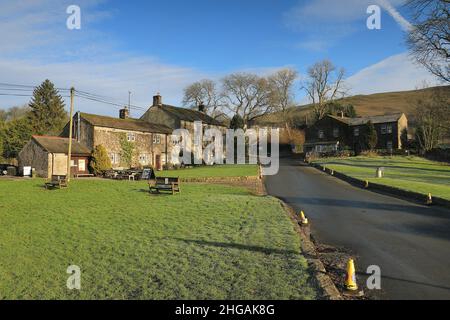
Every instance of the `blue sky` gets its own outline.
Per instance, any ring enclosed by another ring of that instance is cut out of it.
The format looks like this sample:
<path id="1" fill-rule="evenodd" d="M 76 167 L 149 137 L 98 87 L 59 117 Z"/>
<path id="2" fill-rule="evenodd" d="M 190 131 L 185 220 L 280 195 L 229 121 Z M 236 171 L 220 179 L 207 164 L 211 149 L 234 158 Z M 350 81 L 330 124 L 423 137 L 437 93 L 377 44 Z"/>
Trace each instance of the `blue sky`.
<path id="1" fill-rule="evenodd" d="M 53 0 L 25 0 L 20 2 L 1 0 L 0 5 L 0 35 L 3 40 L 0 49 L 0 82 L 35 85 L 47 78 L 55 82 L 58 87 L 74 86 L 78 89 L 126 101 L 131 89 L 133 105 L 148 106 L 154 93 L 161 92 L 165 102 L 179 105 L 184 87 L 191 82 L 205 78 L 218 80 L 227 73 L 245 71 L 264 75 L 287 66 L 297 69 L 302 76 L 311 63 L 327 58 L 347 70 L 347 82 L 352 94 L 364 94 L 376 92 L 414 89 L 425 80 L 431 84 L 435 81 L 428 73 L 409 59 L 404 42 L 405 22 L 398 15 L 408 18 L 401 0 L 258 0 L 193 0 L 189 1 L 173 0 L 160 1 L 80 0 L 63 1 Z M 367 8 L 371 4 L 379 4 L 382 8 L 382 30 L 368 30 L 366 26 Z M 67 30 L 66 25 L 66 7 L 71 4 L 80 5 L 82 17 L 81 30 Z M 116 114 L 115 108 L 86 101 L 77 101 L 76 109 L 104 114 Z M 0 97 L 0 108 L 28 102 L 26 97 Z M 297 98 L 300 103 L 306 101 L 298 85 Z"/>

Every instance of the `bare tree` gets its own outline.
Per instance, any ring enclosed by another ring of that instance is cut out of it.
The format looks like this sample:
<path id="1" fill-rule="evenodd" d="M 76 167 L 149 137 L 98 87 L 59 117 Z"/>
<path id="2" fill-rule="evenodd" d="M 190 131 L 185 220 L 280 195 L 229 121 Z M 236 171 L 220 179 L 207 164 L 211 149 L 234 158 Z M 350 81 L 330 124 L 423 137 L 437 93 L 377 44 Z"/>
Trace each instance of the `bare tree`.
<path id="1" fill-rule="evenodd" d="M 270 102 L 270 93 L 268 79 L 249 73 L 235 73 L 226 77 L 222 80 L 225 108 L 234 114 L 240 115 L 243 118 L 245 126 L 246 125 L 260 117 L 269 113 L 272 109 Z"/>
<path id="2" fill-rule="evenodd" d="M 278 111 L 281 116 L 288 134 L 289 138 L 291 138 L 291 120 L 290 116 L 289 109 L 294 106 L 294 96 L 293 89 L 294 83 L 298 76 L 297 70 L 289 69 L 280 70 L 268 78 L 270 90 L 270 102 L 274 110 L 274 111 Z"/>
<path id="3" fill-rule="evenodd" d="M 415 59 L 443 82 L 450 82 L 450 0 L 409 0 L 407 4 L 413 13 L 413 25 L 407 39 L 410 50 Z"/>
<path id="4" fill-rule="evenodd" d="M 415 115 L 416 123 L 416 139 L 421 149 L 426 152 L 435 148 L 441 141 L 445 134 L 449 132 L 450 128 L 450 102 L 444 88 L 439 87 L 432 90 L 424 90 L 421 96 L 415 101 L 416 107 Z"/>
<path id="5" fill-rule="evenodd" d="M 336 68 L 330 60 L 323 60 L 312 65 L 307 72 L 307 78 L 302 87 L 306 91 L 308 96 L 312 102 L 313 106 L 313 111 L 317 120 L 321 119 L 326 115 L 327 109 L 327 103 L 345 95 L 345 91 L 343 79 L 346 70 Z"/>
<path id="6" fill-rule="evenodd" d="M 205 112 L 209 115 L 215 118 L 223 114 L 220 110 L 222 106 L 222 97 L 217 89 L 217 85 L 213 80 L 205 79 L 194 83 L 185 88 L 184 91 L 183 105 L 187 106 L 194 109 L 198 108 L 201 104 L 205 106 Z"/>

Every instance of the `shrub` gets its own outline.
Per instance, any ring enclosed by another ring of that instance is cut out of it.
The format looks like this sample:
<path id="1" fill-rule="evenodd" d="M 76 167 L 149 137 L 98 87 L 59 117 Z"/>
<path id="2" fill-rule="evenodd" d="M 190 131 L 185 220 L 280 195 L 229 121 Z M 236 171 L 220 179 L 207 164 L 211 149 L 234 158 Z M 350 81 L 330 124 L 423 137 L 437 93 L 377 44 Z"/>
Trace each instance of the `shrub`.
<path id="1" fill-rule="evenodd" d="M 377 133 L 373 124 L 371 121 L 368 121 L 366 125 L 366 133 L 367 131 L 365 138 L 365 145 L 368 149 L 369 150 L 373 150 L 376 148 L 378 140 Z"/>
<path id="2" fill-rule="evenodd" d="M 111 161 L 108 155 L 105 147 L 101 145 L 97 145 L 94 149 L 92 153 L 90 164 L 90 168 L 92 172 L 96 175 L 101 175 L 106 171 L 111 169 L 112 168 Z"/>

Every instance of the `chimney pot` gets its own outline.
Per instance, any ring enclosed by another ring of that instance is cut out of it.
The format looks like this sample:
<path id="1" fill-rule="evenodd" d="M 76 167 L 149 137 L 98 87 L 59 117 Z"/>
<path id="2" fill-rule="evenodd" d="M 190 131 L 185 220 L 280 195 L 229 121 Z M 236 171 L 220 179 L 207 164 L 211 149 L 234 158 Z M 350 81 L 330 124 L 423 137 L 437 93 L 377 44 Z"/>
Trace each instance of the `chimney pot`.
<path id="1" fill-rule="evenodd" d="M 162 106 L 162 96 L 160 94 L 156 94 L 158 95 L 153 96 L 153 106 Z"/>
<path id="2" fill-rule="evenodd" d="M 125 108 L 119 110 L 119 118 L 122 119 L 128 119 L 129 117 L 129 111 L 127 107 L 123 107 Z"/>

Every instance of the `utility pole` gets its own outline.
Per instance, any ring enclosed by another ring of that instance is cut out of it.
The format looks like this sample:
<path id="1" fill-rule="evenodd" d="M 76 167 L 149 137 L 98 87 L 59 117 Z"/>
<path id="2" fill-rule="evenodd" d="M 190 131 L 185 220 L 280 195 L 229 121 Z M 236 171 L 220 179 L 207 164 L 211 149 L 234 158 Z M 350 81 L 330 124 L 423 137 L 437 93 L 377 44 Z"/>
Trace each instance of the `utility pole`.
<path id="1" fill-rule="evenodd" d="M 131 118 L 131 91 L 128 91 L 128 111 Z"/>
<path id="2" fill-rule="evenodd" d="M 75 89 L 72 87 L 70 90 L 70 111 L 69 132 L 69 144 L 67 160 L 67 179 L 68 183 L 70 181 L 71 171 L 71 154 L 72 146 L 73 126 L 73 119 L 74 99 L 74 93 Z"/>

